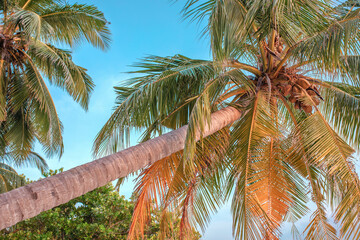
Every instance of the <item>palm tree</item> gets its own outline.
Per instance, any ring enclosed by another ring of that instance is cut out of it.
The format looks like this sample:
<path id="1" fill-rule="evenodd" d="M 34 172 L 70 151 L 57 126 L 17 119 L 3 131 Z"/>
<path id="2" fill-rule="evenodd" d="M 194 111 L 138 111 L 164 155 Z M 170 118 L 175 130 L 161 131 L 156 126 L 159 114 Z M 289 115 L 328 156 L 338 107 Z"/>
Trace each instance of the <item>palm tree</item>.
<path id="1" fill-rule="evenodd" d="M 315 203 L 316 208 L 305 231 L 306 239 L 360 239 L 360 182 L 354 167 L 354 154 L 360 145 L 360 47 L 359 43 L 360 5 L 357 1 L 347 1 L 338 5 L 328 1 L 251 1 L 233 0 L 225 1 L 211 0 L 207 1 L 189 0 L 184 9 L 184 15 L 194 20 L 208 19 L 208 27 L 204 32 L 209 33 L 214 61 L 195 60 L 179 55 L 171 57 L 149 56 L 135 66 L 141 69 L 134 72 L 143 75 L 128 80 L 123 86 L 115 87 L 118 96 L 115 111 L 97 136 L 94 147 L 95 153 L 103 155 L 119 151 L 128 140 L 130 128 L 144 131 L 142 141 L 188 124 L 184 151 L 176 152 L 141 170 L 135 191 L 138 198 L 129 235 L 129 240 L 144 235 L 144 227 L 150 216 L 151 201 L 155 201 L 167 210 L 182 209 L 181 231 L 186 240 L 186 230 L 195 224 L 204 230 L 212 214 L 226 201 L 232 199 L 233 232 L 236 239 L 277 239 L 281 236 L 280 227 L 285 222 L 295 222 L 312 210 L 307 207 L 308 197 Z M 243 113 L 242 117 L 231 125 L 207 137 L 201 136 L 210 122 L 211 114 L 230 105 Z M 327 209 L 333 210 L 333 217 L 340 227 L 340 236 L 327 219 Z M 196 131 L 200 131 L 200 142 L 196 136 Z"/>
<path id="2" fill-rule="evenodd" d="M 85 109 L 87 109 L 90 95 L 94 85 L 91 79 L 87 74 L 85 69 L 75 64 L 72 60 L 70 51 L 61 49 L 53 45 L 61 45 L 71 47 L 78 45 L 85 40 L 93 45 L 102 49 L 108 48 L 110 34 L 103 14 L 95 7 L 90 5 L 68 4 L 63 1 L 21 0 L 19 1 L 2 1 L 1 9 L 3 18 L 0 34 L 1 52 L 0 72 L 1 79 L 0 120 L 2 125 L 1 140 L 2 149 L 8 148 L 13 149 L 27 150 L 32 149 L 35 139 L 40 142 L 49 156 L 56 154 L 60 156 L 63 150 L 62 137 L 62 127 L 53 102 L 43 77 L 47 78 L 51 84 L 61 87 L 77 102 Z"/>
<path id="3" fill-rule="evenodd" d="M 213 61 L 194 60 L 180 55 L 172 57 L 149 57 L 137 65 L 142 76 L 130 79 L 125 86 L 116 87 L 118 97 L 115 111 L 98 135 L 94 147 L 94 152 L 101 155 L 118 151 L 129 140 L 129 129 L 144 130 L 141 144 L 70 170 L 62 174 L 4 194 L 0 198 L 0 211 L 5 222 L 0 224 L 3 228 L 67 201 L 110 181 L 141 169 L 136 189 L 137 203 L 129 238 L 136 238 L 142 234 L 153 201 L 161 204 L 164 210 L 181 209 L 181 226 L 184 239 L 191 224 L 205 228 L 212 214 L 226 201 L 232 198 L 233 227 L 236 239 L 279 239 L 281 225 L 286 221 L 295 222 L 310 211 L 306 205 L 310 198 L 317 205 L 306 230 L 306 239 L 337 239 L 338 235 L 327 219 L 327 209 L 334 210 L 334 220 L 340 225 L 340 237 L 347 239 L 360 239 L 360 183 L 354 167 L 354 153 L 359 147 L 359 44 L 359 9 L 356 2 L 348 1 L 338 5 L 325 1 L 273 1 L 211 0 L 205 1 L 189 0 L 184 11 L 185 15 L 194 19 L 207 19 L 213 54 Z"/>
<path id="4" fill-rule="evenodd" d="M 110 40 L 110 33 L 104 15 L 94 6 L 82 4 L 69 4 L 64 1 L 58 0 L 5 0 L 0 3 L 2 21 L 0 25 L 0 125 L 0 158 L 9 158 L 9 154 L 16 158 L 11 162 L 18 166 L 37 156 L 32 151 L 36 141 L 41 144 L 47 156 L 61 156 L 63 150 L 62 125 L 59 119 L 51 96 L 44 78 L 49 80 L 49 82 L 63 89 L 86 110 L 88 106 L 89 100 L 94 84 L 84 68 L 75 64 L 71 57 L 71 51 L 55 47 L 59 45 L 70 48 L 86 41 L 104 50 L 108 48 Z M 48 167 L 40 156 L 36 161 L 40 170 Z"/>
<path id="5" fill-rule="evenodd" d="M 187 125 L 178 129 L 130 148 L 83 165 L 74 168 L 67 171 L 24 186 L 0 195 L 0 215 L 2 219 L 0 222 L 0 229 L 12 226 L 18 222 L 35 216 L 42 212 L 67 202 L 73 199 L 119 178 L 124 177 L 155 162 L 183 149 L 187 129 Z M 202 134 L 205 137 L 223 128 L 237 119 L 242 115 L 235 108 L 228 107 L 211 115 L 211 127 Z"/>

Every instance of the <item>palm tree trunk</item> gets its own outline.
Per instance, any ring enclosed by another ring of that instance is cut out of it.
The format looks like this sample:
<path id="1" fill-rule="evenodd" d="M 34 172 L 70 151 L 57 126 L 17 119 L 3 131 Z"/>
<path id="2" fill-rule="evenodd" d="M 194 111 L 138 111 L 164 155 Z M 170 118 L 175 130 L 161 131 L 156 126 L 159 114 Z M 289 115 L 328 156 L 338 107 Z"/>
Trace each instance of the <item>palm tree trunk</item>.
<path id="1" fill-rule="evenodd" d="M 13 225 L 20 221 L 33 217 L 45 211 L 67 202 L 75 198 L 104 185 L 118 178 L 127 176 L 127 175 L 159 160 L 183 149 L 187 130 L 187 125 L 176 130 L 116 153 L 103 158 L 98 159 L 86 164 L 76 167 L 64 172 L 32 183 L 25 186 L 0 195 L 0 230 Z M 207 136 L 225 127 L 241 117 L 241 113 L 233 107 L 228 107 L 211 114 L 211 126 L 207 128 L 203 135 Z"/>

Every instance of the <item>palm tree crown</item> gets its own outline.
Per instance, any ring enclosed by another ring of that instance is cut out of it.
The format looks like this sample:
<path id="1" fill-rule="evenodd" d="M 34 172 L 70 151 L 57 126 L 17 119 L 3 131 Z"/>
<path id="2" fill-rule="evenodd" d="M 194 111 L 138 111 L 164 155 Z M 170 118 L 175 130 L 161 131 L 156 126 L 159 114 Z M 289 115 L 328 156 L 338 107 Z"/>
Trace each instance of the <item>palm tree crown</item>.
<path id="1" fill-rule="evenodd" d="M 59 119 L 51 96 L 44 78 L 48 79 L 50 83 L 63 89 L 86 110 L 88 106 L 90 94 L 94 88 L 94 84 L 84 68 L 75 64 L 72 59 L 70 51 L 61 49 L 55 46 L 73 47 L 85 41 L 89 42 L 94 46 L 104 50 L 109 47 L 110 35 L 106 20 L 102 12 L 92 5 L 80 4 L 69 4 L 65 1 L 59 0 L 3 0 L 0 6 L 2 21 L 0 25 L 0 122 L 1 126 L 0 135 L 0 153 L 1 159 L 9 159 L 9 155 L 13 156 L 12 164 L 18 166 L 24 163 L 35 165 L 42 169 L 48 167 L 42 158 L 34 158 L 32 151 L 36 140 L 42 145 L 47 156 L 57 155 L 61 156 L 63 150 L 62 125 Z"/>
<path id="2" fill-rule="evenodd" d="M 169 57 L 150 56 L 135 66 L 141 69 L 134 72 L 143 75 L 126 81 L 127 86 L 115 87 L 118 96 L 115 111 L 97 136 L 93 151 L 98 154 L 107 154 L 117 151 L 128 140 L 130 128 L 144 130 L 142 141 L 188 124 L 187 138 L 184 150 L 163 159 L 141 171 L 136 189 L 138 199 L 129 238 L 141 235 L 150 213 L 151 202 L 155 201 L 164 207 L 164 212 L 170 209 L 181 209 L 183 239 L 190 225 L 196 224 L 204 229 L 212 214 L 227 200 L 232 198 L 233 232 L 236 239 L 277 239 L 281 236 L 280 229 L 283 222 L 295 222 L 310 211 L 306 204 L 310 200 L 315 203 L 316 208 L 305 231 L 305 239 L 360 239 L 360 182 L 354 168 L 354 153 L 360 146 L 360 44 L 360 5 L 358 1 L 346 1 L 338 4 L 325 0 L 280 1 L 208 0 L 189 0 L 184 9 L 185 16 L 195 20 L 207 19 L 208 23 L 204 33 L 210 36 L 213 61 L 191 59 L 180 55 Z M 242 117 L 232 125 L 196 142 L 196 135 L 204 131 L 212 113 L 227 106 L 235 107 L 242 113 Z M 340 233 L 328 222 L 327 209 L 333 210 L 335 221 L 340 225 Z"/>

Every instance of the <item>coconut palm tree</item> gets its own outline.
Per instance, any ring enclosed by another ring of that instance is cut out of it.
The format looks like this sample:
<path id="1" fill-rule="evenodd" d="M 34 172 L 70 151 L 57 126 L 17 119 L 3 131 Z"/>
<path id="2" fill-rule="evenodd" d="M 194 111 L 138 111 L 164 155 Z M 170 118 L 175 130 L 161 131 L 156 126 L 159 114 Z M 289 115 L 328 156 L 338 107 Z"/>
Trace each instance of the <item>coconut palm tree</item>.
<path id="1" fill-rule="evenodd" d="M 6 166 L 0 173 L 0 178 L 3 179 L 1 190 L 9 190 L 10 182 L 6 180 L 10 177 L 17 186 L 24 182 L 10 166 L 22 166 L 30 164 L 36 166 L 41 170 L 47 169 L 47 165 L 43 158 L 32 151 L 36 140 L 42 145 L 47 156 L 61 156 L 63 150 L 62 125 L 59 119 L 51 96 L 44 78 L 49 80 L 49 82 L 63 89 L 86 110 L 88 106 L 90 95 L 94 85 L 90 77 L 84 68 L 75 64 L 71 58 L 71 51 L 61 49 L 55 46 L 73 47 L 85 41 L 104 50 L 108 48 L 110 34 L 103 14 L 93 5 L 69 4 L 64 1 L 54 0 L 47 1 L 39 0 L 5 0 L 0 3 L 1 18 L 0 29 L 0 85 L 0 162 Z"/>
<path id="2" fill-rule="evenodd" d="M 47 156 L 61 156 L 63 150 L 62 125 L 58 117 L 55 106 L 47 86 L 46 79 L 52 84 L 63 89 L 86 110 L 88 106 L 90 97 L 94 84 L 84 68 L 75 64 L 72 59 L 71 51 L 62 49 L 56 46 L 71 48 L 86 41 L 98 48 L 107 49 L 110 41 L 110 33 L 104 15 L 95 6 L 83 4 L 70 4 L 65 1 L 59 0 L 5 0 L 0 3 L 1 18 L 0 29 L 0 123 L 1 127 L 0 140 L 0 156 L 16 152 L 15 155 L 25 159 L 32 154 L 32 150 L 36 141 L 41 144 Z"/>
<path id="3" fill-rule="evenodd" d="M 130 79 L 121 86 L 116 87 L 117 99 L 115 111 L 96 138 L 94 152 L 101 155 L 116 152 L 128 142 L 130 129 L 143 130 L 141 142 L 188 124 L 184 149 L 164 158 L 141 170 L 135 191 L 138 198 L 128 239 L 134 239 L 144 234 L 144 227 L 150 216 L 151 204 L 154 200 L 166 210 L 181 209 L 181 231 L 185 240 L 189 226 L 196 225 L 204 229 L 213 213 L 225 202 L 231 198 L 233 221 L 233 233 L 236 239 L 279 239 L 283 222 L 295 222 L 312 210 L 311 219 L 305 231 L 305 239 L 360 239 L 360 182 L 354 167 L 354 155 L 360 144 L 360 40 L 360 5 L 358 1 L 348 1 L 338 4 L 328 1 L 295 1 L 189 0 L 184 9 L 184 15 L 194 20 L 208 19 L 208 23 L 204 33 L 210 35 L 213 61 L 191 59 L 180 55 L 169 57 L 149 56 L 137 65 L 137 77 Z M 229 106 L 238 109 L 243 115 L 231 125 L 206 137 L 202 135 L 210 124 L 211 114 Z M 340 225 L 340 234 L 327 218 L 328 209 L 334 212 L 333 219 Z M 306 207 L 309 200 L 315 203 L 315 210 Z"/>
<path id="4" fill-rule="evenodd" d="M 28 184 L 25 186 L 0 195 L 0 215 L 2 219 L 0 222 L 0 230 L 9 227 L 18 222 L 35 216 L 42 212 L 64 203 L 117 179 L 122 178 L 157 161 L 183 149 L 186 134 L 187 126 L 178 129 L 130 148 L 71 169 L 65 172 Z M 211 124 L 210 128 L 203 132 L 203 137 L 210 135 L 238 119 L 241 115 L 239 111 L 231 107 L 227 107 L 211 115 Z"/>
<path id="5" fill-rule="evenodd" d="M 295 1 L 189 0 L 184 10 L 185 15 L 193 19 L 208 19 L 209 23 L 205 33 L 210 35 L 213 61 L 196 60 L 179 55 L 171 57 L 148 57 L 138 66 L 137 76 L 116 89 L 118 95 L 116 109 L 97 137 L 94 147 L 95 153 L 101 155 L 118 151 L 128 142 L 130 129 L 136 129 L 144 131 L 141 144 L 70 170 L 64 173 L 0 195 L 1 229 L 69 200 L 119 177 L 140 170 L 136 190 L 137 202 L 129 238 L 135 238 L 142 235 L 153 201 L 162 205 L 163 212 L 176 208 L 181 210 L 181 226 L 184 239 L 191 224 L 205 228 L 212 214 L 226 201 L 231 199 L 232 205 L 234 236 L 238 239 L 276 239 L 280 237 L 281 226 L 285 221 L 295 222 L 311 210 L 306 205 L 311 198 L 316 207 L 305 233 L 307 239 L 359 239 L 360 229 L 360 183 L 354 167 L 354 153 L 359 147 L 359 30 L 359 10 L 357 2 L 348 1 L 338 5 L 325 1 Z M 339 235 L 327 219 L 327 210 L 333 210 L 333 217 L 340 227 Z M 166 216 L 161 221 L 166 226 Z"/>

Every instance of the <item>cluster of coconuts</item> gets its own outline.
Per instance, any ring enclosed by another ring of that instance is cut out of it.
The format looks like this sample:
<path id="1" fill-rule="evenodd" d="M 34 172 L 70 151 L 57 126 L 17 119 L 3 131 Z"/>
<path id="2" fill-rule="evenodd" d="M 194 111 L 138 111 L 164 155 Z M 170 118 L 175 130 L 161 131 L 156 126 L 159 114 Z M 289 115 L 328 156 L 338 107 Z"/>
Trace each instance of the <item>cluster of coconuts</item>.
<path id="1" fill-rule="evenodd" d="M 3 34 L 5 33 L 0 32 L 0 53 L 1 59 L 14 63 L 19 62 L 25 58 L 25 54 L 24 54 L 28 49 L 28 44 L 24 43 L 24 42 L 21 37 L 21 33 L 17 33 L 13 35 Z M 0 30 L 2 29 L 1 27 Z"/>
<path id="2" fill-rule="evenodd" d="M 296 109 L 301 109 L 305 112 L 307 113 L 311 113 L 313 109 L 312 103 L 307 102 L 307 103 L 303 100 L 306 95 L 308 95 L 311 97 L 312 101 L 316 106 L 320 104 L 320 99 L 323 100 L 317 88 L 314 84 L 309 83 L 304 77 L 299 77 L 295 79 L 294 78 L 290 81 L 282 82 L 281 84 L 277 85 L 278 88 L 281 92 L 283 96 L 288 97 L 288 100 L 292 103 L 293 103 Z"/>

